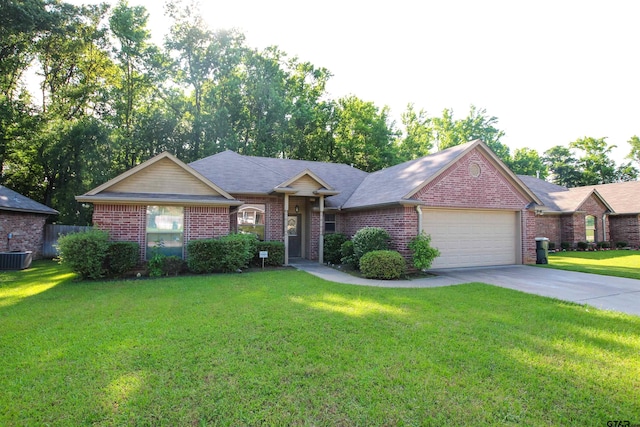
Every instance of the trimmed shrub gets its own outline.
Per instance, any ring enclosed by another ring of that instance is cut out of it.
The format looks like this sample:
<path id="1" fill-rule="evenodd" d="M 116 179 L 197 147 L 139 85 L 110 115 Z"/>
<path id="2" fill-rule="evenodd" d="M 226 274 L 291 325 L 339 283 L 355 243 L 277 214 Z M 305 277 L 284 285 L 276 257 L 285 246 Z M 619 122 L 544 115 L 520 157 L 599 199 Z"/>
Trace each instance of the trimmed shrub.
<path id="1" fill-rule="evenodd" d="M 579 241 L 581 242 L 577 242 L 577 248 L 580 250 L 586 250 L 589 246 L 590 245 L 586 242 Z"/>
<path id="2" fill-rule="evenodd" d="M 571 249 L 571 243 L 567 242 L 561 242 L 561 247 L 563 250 L 567 250 Z"/>
<path id="3" fill-rule="evenodd" d="M 425 270 L 430 268 L 434 259 L 440 256 L 440 251 L 430 245 L 431 241 L 431 236 L 423 232 L 416 236 L 409 242 L 408 246 L 412 254 L 413 263 L 414 267 L 421 270 Z"/>
<path id="4" fill-rule="evenodd" d="M 162 259 L 161 272 L 166 276 L 173 275 L 177 276 L 183 269 L 185 264 L 183 259 L 177 256 L 167 256 Z"/>
<path id="5" fill-rule="evenodd" d="M 360 258 L 360 269 L 363 275 L 368 278 L 388 280 L 398 279 L 404 276 L 406 272 L 406 263 L 401 254 L 396 251 L 383 250 L 369 251 Z"/>
<path id="6" fill-rule="evenodd" d="M 233 234 L 216 239 L 192 240 L 187 244 L 187 263 L 188 267 L 192 272 L 199 273 L 226 272 L 233 272 L 247 266 L 254 256 L 256 250 L 257 240 L 255 236 L 246 234 Z"/>
<path id="7" fill-rule="evenodd" d="M 284 263 L 284 243 L 277 241 L 258 241 L 257 244 L 255 254 L 253 260 L 253 265 L 258 266 L 262 266 L 262 259 L 259 258 L 259 251 L 268 251 L 268 258 L 265 259 L 265 266 L 282 266 Z"/>
<path id="8" fill-rule="evenodd" d="M 616 242 L 616 248 L 618 248 L 619 249 L 628 247 L 628 242 L 621 241 L 617 241 L 619 242 Z"/>
<path id="9" fill-rule="evenodd" d="M 58 240 L 58 246 L 60 262 L 67 265 L 82 278 L 91 279 L 97 279 L 103 276 L 105 272 L 104 266 L 109 246 L 109 236 L 107 232 L 99 229 L 92 229 L 88 231 L 68 234 L 64 236 L 60 236 Z"/>
<path id="10" fill-rule="evenodd" d="M 389 250 L 389 242 L 391 238 L 387 231 L 378 227 L 365 227 L 356 232 L 352 240 L 354 248 L 354 254 L 356 261 L 356 266 L 358 266 L 359 262 L 363 255 L 369 252 L 379 250 Z"/>
<path id="11" fill-rule="evenodd" d="M 349 265 L 353 267 L 357 267 L 357 259 L 355 258 L 353 241 L 347 239 L 341 246 L 341 253 L 342 257 L 341 260 L 342 264 Z"/>
<path id="12" fill-rule="evenodd" d="M 106 259 L 107 273 L 111 275 L 119 276 L 132 269 L 139 263 L 139 244 L 135 242 L 110 242 L 108 247 Z"/>
<path id="13" fill-rule="evenodd" d="M 324 240 L 323 257 L 325 263 L 337 264 L 341 262 L 342 255 L 341 250 L 341 245 L 347 241 L 347 237 L 343 234 L 339 233 L 332 233 L 324 235 Z"/>
<path id="14" fill-rule="evenodd" d="M 611 246 L 610 242 L 604 241 L 597 243 L 597 247 L 600 249 L 609 249 Z"/>
<path id="15" fill-rule="evenodd" d="M 187 265 L 190 271 L 197 273 L 211 273 L 219 270 L 219 260 L 222 255 L 222 244 L 219 240 L 213 239 L 204 239 L 200 240 L 192 240 L 187 243 Z"/>
<path id="16" fill-rule="evenodd" d="M 554 250 L 556 249 L 556 245 L 555 242 L 549 242 L 548 245 L 548 249 L 550 250 Z"/>

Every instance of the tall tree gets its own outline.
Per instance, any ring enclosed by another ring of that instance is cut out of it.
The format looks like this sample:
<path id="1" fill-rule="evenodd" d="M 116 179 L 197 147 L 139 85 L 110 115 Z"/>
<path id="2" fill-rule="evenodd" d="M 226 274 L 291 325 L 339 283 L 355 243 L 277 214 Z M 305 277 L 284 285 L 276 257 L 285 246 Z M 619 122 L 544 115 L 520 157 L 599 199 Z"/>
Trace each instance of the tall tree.
<path id="1" fill-rule="evenodd" d="M 627 157 L 628 158 L 640 165 L 640 139 L 637 135 L 633 135 L 628 141 L 628 142 L 631 146 L 631 150 Z"/>
<path id="2" fill-rule="evenodd" d="M 614 146 L 606 143 L 605 138 L 584 137 L 576 140 L 570 143 L 569 147 L 580 151 L 583 154 L 578 159 L 577 165 L 581 174 L 581 178 L 578 185 L 595 185 L 616 182 L 616 166 L 614 161 L 609 157 Z"/>
<path id="3" fill-rule="evenodd" d="M 397 136 L 394 124 L 389 122 L 389 112 L 386 106 L 380 109 L 371 102 L 364 101 L 354 96 L 338 99 L 337 110 L 337 124 L 334 130 L 335 146 L 331 161 L 349 164 L 366 171 L 372 172 L 397 163 L 393 142 Z"/>
<path id="4" fill-rule="evenodd" d="M 400 160 L 405 161 L 414 159 L 428 155 L 431 151 L 434 145 L 432 126 L 431 120 L 425 111 L 421 109 L 420 111 L 416 112 L 413 104 L 408 104 L 406 109 L 401 116 L 401 120 L 404 130 L 403 134 L 398 142 L 398 155 Z"/>
<path id="5" fill-rule="evenodd" d="M 568 187 L 575 187 L 581 185 L 581 173 L 579 170 L 578 161 L 574 156 L 569 148 L 558 145 L 544 152 L 543 162 L 547 167 L 551 175 L 552 180 L 554 183 Z"/>
<path id="6" fill-rule="evenodd" d="M 545 166 L 543 159 L 536 150 L 528 148 L 520 148 L 515 150 L 509 165 L 513 172 L 520 175 L 536 176 L 544 180 L 548 175 L 548 169 L 546 164 Z"/>

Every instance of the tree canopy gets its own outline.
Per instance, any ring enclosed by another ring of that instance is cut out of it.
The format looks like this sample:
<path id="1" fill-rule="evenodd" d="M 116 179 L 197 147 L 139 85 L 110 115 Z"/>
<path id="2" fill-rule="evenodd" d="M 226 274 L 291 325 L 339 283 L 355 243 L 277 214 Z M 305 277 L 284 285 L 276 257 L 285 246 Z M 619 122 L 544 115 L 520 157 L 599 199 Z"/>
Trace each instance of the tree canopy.
<path id="1" fill-rule="evenodd" d="M 455 118 L 453 109 L 444 109 L 440 116 L 431 116 L 409 103 L 397 126 L 389 108 L 352 95 L 332 100 L 325 87 L 333 75 L 327 69 L 291 56 L 275 46 L 260 50 L 247 46 L 244 35 L 236 30 L 219 30 L 208 28 L 195 3 L 172 0 L 165 7 L 171 23 L 162 46 L 152 44 L 147 9 L 120 0 L 113 8 L 106 4 L 77 6 L 58 0 L 0 0 L 0 183 L 60 211 L 59 223 L 86 224 L 91 222 L 91 207 L 77 203 L 73 198 L 165 150 L 188 162 L 229 149 L 241 154 L 347 163 L 370 172 L 478 138 L 484 140 L 501 159 L 517 173 L 552 177 L 557 182 L 571 186 L 637 178 L 638 170 L 630 163 L 617 167 L 610 159 L 611 149 L 602 138 L 585 138 L 572 142 L 568 148 L 556 147 L 542 155 L 529 148 L 515 150 L 513 154 L 502 141 L 506 132 L 498 128 L 498 118 L 472 105 L 465 117 Z M 630 161 L 640 164 L 640 141 L 636 135 L 630 139 Z"/>

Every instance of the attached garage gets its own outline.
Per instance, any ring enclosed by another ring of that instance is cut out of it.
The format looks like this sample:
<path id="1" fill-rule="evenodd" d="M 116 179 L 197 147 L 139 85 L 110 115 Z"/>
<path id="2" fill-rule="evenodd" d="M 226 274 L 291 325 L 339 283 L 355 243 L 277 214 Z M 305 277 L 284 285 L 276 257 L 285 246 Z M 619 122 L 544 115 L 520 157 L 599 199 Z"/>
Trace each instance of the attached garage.
<path id="1" fill-rule="evenodd" d="M 432 245 L 440 250 L 441 256 L 434 261 L 433 268 L 448 268 L 505 265 L 521 263 L 520 246 L 520 239 L 519 214 L 513 211 L 491 210 L 450 210 L 438 209 L 428 210 L 424 209 L 423 230 L 432 237 Z"/>

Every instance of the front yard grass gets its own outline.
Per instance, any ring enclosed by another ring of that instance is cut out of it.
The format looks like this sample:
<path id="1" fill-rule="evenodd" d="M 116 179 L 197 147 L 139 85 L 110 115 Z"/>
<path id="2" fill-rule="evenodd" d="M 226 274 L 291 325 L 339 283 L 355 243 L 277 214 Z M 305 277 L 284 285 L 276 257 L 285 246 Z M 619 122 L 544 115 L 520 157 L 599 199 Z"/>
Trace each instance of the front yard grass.
<path id="1" fill-rule="evenodd" d="M 38 261 L 31 270 L 0 274 L 0 425 L 161 425 L 492 425 L 606 425 L 608 420 L 640 421 L 640 317 L 605 311 L 477 283 L 433 289 L 384 289 L 334 284 L 295 270 L 128 281 L 78 282 L 62 266 Z"/>
<path id="2" fill-rule="evenodd" d="M 636 279 L 640 279 L 640 251 L 620 250 L 613 250 L 609 251 L 574 251 L 551 253 L 549 255 L 549 263 L 544 267 L 573 271 L 629 278 Z"/>

